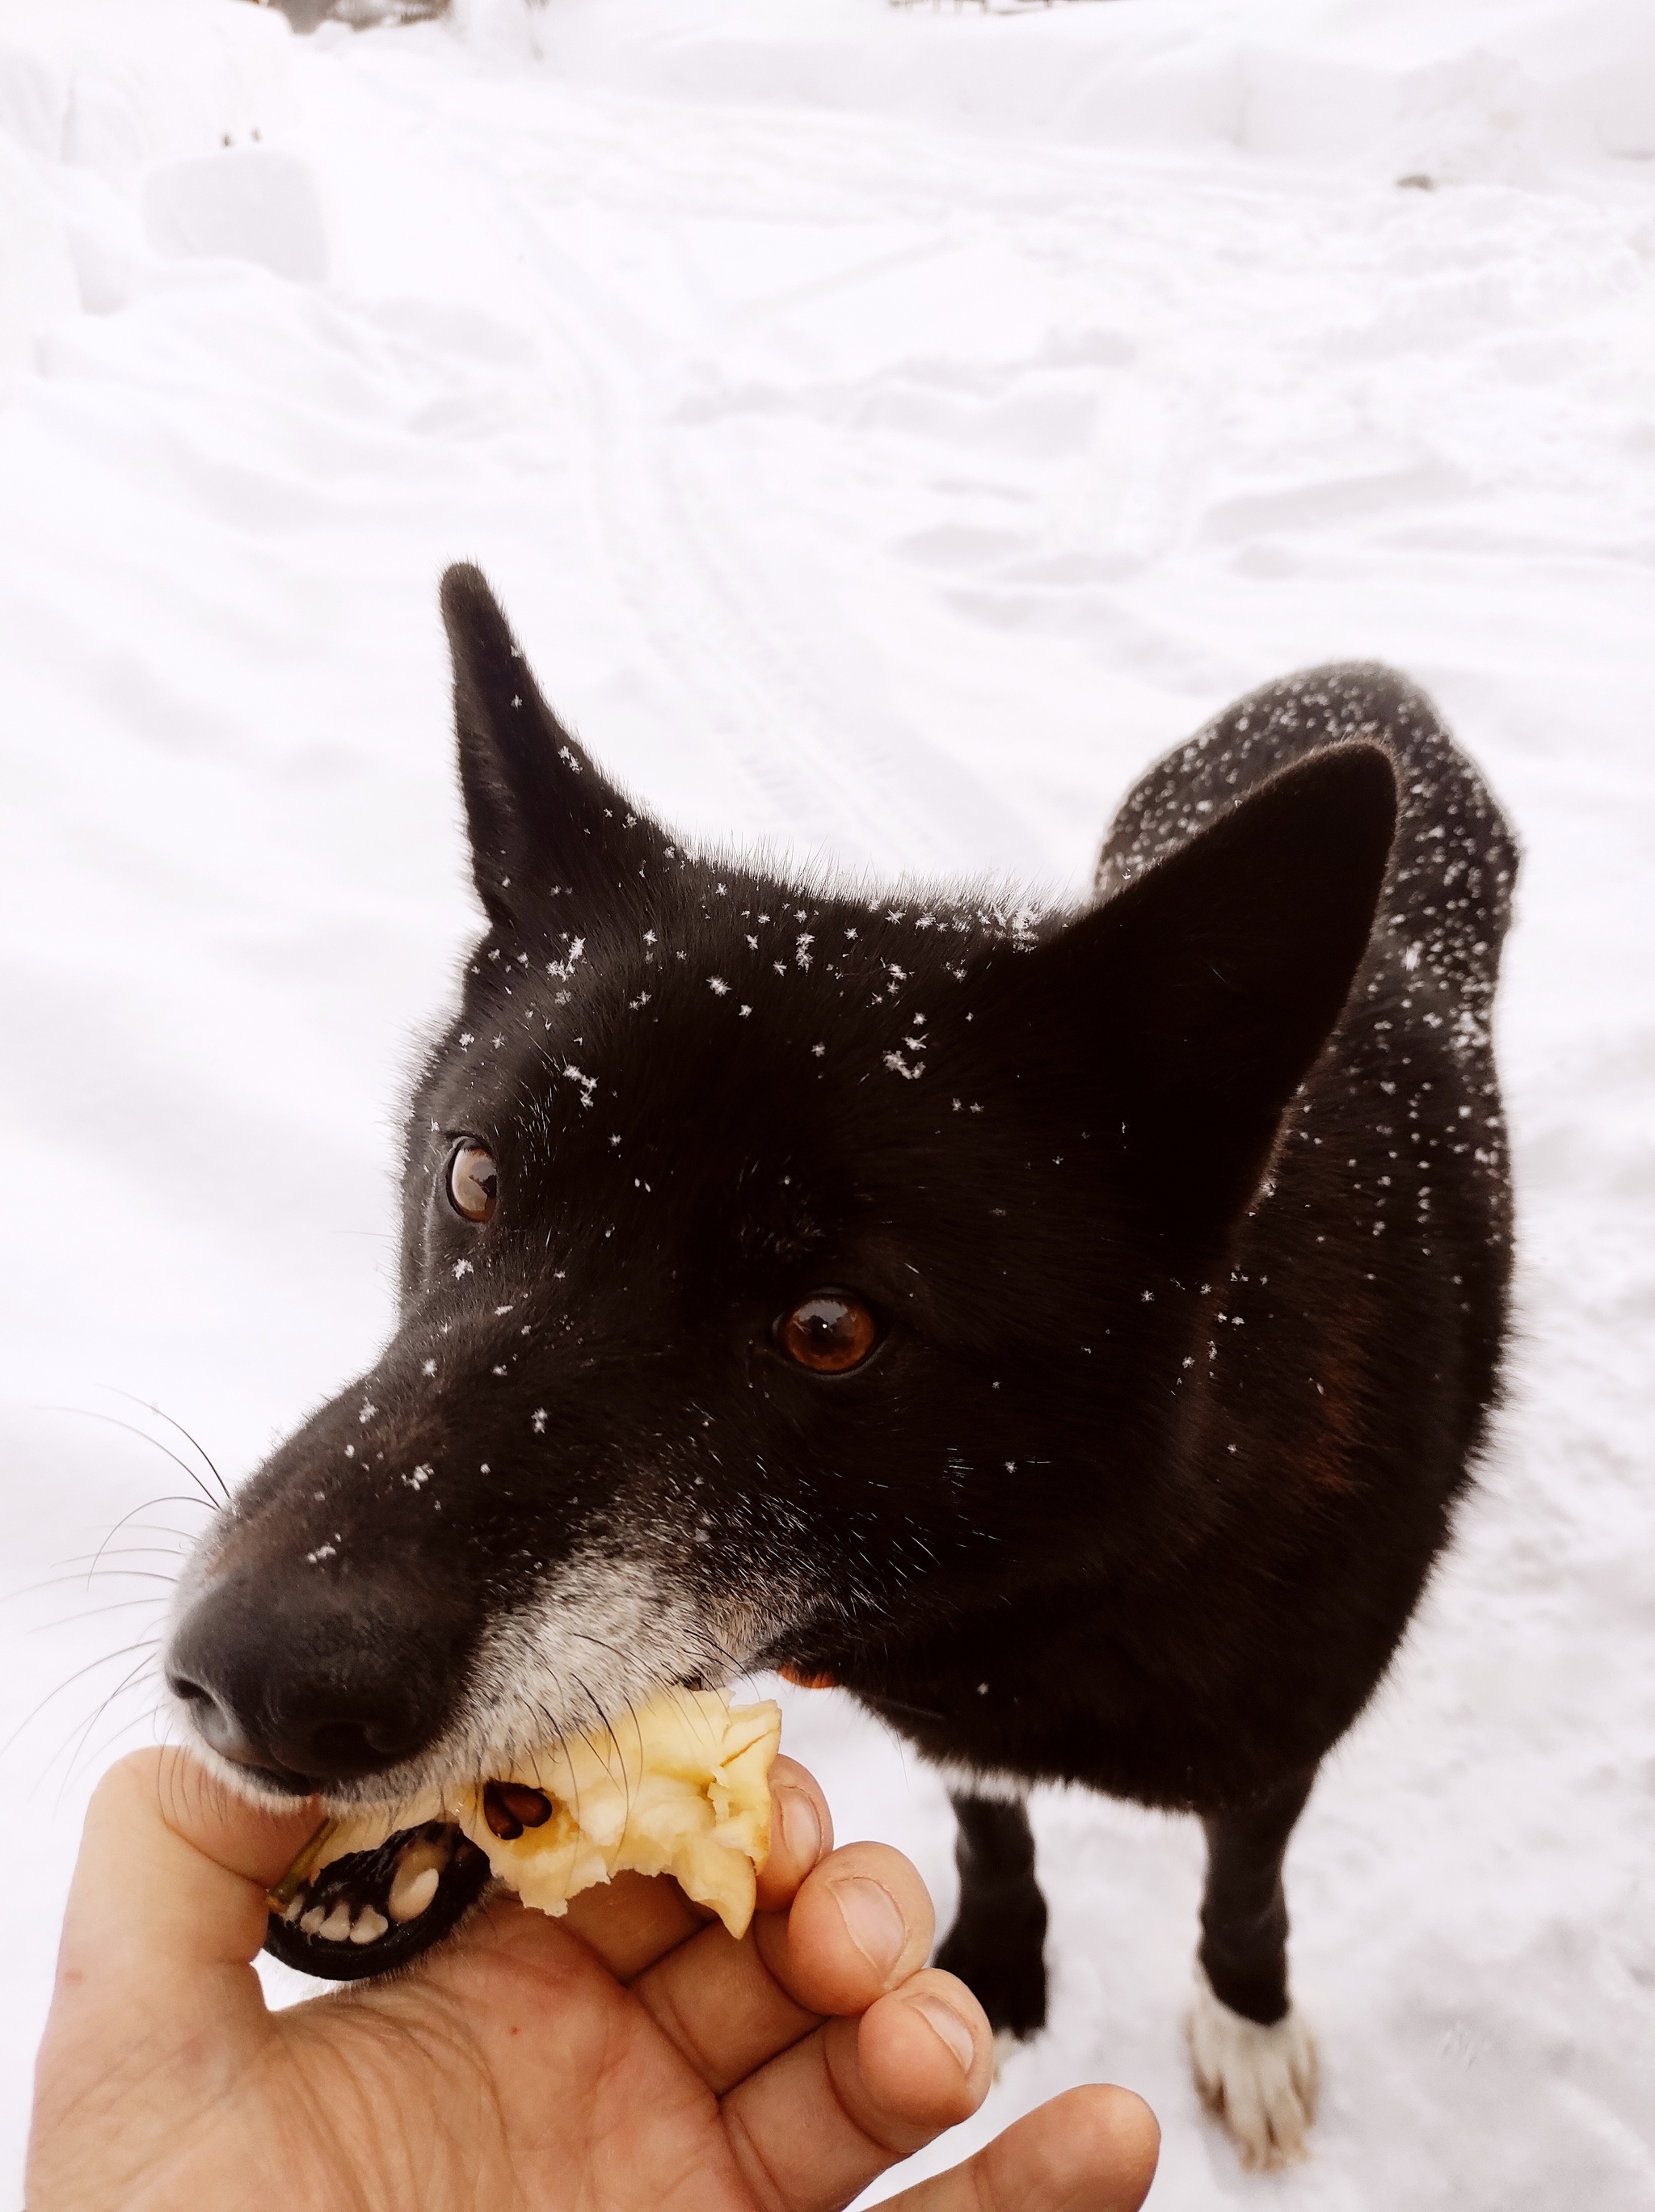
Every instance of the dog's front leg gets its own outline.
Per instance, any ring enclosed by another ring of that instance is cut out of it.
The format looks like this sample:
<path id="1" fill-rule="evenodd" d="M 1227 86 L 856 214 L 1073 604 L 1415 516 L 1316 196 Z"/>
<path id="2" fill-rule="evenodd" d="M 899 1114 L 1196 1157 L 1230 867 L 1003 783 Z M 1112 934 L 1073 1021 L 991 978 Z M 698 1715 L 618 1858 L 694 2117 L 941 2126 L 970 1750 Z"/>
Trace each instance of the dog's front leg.
<path id="1" fill-rule="evenodd" d="M 982 2005 L 997 2037 L 1028 2039 L 1046 2024 L 1047 1984 L 1043 1948 L 1048 1911 L 1035 1876 L 1035 1848 L 1023 1801 L 950 1793 L 958 1823 L 956 1858 L 961 1886 L 956 1919 L 937 1954 L 936 1964 L 965 1980 Z"/>
<path id="2" fill-rule="evenodd" d="M 1208 1844 L 1208 1869 L 1197 1972 L 1197 1995 L 1188 2026 L 1197 2086 L 1209 2108 L 1223 2119 L 1248 2167 L 1274 2168 L 1302 2155 L 1315 2109 L 1317 2066 L 1313 2039 L 1288 1997 L 1287 1949 L 1288 1923 L 1281 1873 L 1287 1844 L 1315 1778 L 1313 1768 L 1291 1776 L 1248 1805 L 1203 1820 Z"/>

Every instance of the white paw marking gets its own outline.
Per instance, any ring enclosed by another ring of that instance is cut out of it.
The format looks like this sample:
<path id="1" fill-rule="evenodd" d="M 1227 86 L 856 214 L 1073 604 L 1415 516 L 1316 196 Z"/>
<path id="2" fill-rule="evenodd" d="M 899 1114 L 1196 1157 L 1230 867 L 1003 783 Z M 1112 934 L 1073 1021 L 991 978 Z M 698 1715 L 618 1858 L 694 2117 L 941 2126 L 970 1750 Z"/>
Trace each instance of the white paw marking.
<path id="1" fill-rule="evenodd" d="M 1251 2170 L 1276 2170 L 1306 2156 L 1306 2137 L 1315 2117 L 1319 2068 L 1314 2041 L 1303 2016 L 1294 2008 L 1279 2021 L 1265 2027 L 1238 2014 L 1216 1997 L 1203 1968 L 1197 1963 L 1196 1997 L 1186 2026 L 1196 2085 L 1207 2107 L 1221 2118 L 1236 2144 L 1243 2166 Z"/>

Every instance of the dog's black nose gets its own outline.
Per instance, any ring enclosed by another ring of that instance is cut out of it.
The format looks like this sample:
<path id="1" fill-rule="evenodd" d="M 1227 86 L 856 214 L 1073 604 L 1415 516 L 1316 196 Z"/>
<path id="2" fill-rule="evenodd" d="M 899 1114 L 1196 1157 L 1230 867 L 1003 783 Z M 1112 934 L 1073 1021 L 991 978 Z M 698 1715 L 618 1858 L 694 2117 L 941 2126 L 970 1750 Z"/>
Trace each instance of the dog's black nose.
<path id="1" fill-rule="evenodd" d="M 336 1583 L 310 1574 L 295 1586 L 279 1587 L 272 1575 L 239 1572 L 214 1581 L 194 1602 L 171 1638 L 167 1679 L 204 1741 L 224 1757 L 294 1791 L 384 1771 L 417 1754 L 439 1735 L 459 1684 L 464 1643 L 452 1619 L 433 1619 L 406 1589 L 392 1593 L 358 1577 Z"/>

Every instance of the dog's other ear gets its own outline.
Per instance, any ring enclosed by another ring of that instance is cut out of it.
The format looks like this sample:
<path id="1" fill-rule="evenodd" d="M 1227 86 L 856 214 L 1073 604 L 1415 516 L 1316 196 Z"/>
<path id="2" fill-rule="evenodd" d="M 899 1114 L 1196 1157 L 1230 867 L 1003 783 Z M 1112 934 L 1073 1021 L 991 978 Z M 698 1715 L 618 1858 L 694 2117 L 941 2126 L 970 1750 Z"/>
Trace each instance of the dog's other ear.
<path id="1" fill-rule="evenodd" d="M 549 908 L 590 931 L 620 906 L 632 906 L 640 867 L 661 841 L 656 828 L 605 781 L 547 705 L 482 571 L 466 563 L 448 568 L 441 581 L 441 605 L 452 653 L 458 759 L 477 890 L 492 924 L 501 932 L 520 932 Z"/>
<path id="2" fill-rule="evenodd" d="M 1155 1212 L 1203 1236 L 1228 1227 L 1257 1192 L 1286 1109 L 1336 1024 L 1368 943 L 1394 833 L 1397 791 L 1390 757 L 1377 746 L 1352 743 L 1285 769 L 1035 955 L 1052 963 L 1045 999 L 1057 982 L 1071 1024 L 1085 1024 L 1094 1080 L 1118 1109 L 1128 1158 L 1148 1176 Z"/>

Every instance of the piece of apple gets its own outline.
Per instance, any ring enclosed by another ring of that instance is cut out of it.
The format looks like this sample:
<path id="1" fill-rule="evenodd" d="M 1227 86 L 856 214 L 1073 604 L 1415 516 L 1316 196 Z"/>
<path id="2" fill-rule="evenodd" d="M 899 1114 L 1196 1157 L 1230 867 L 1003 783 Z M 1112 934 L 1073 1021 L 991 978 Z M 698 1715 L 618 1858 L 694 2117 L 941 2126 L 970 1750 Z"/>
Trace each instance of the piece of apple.
<path id="1" fill-rule="evenodd" d="M 433 1851 L 415 1835 L 433 1823 L 450 1823 L 486 1854 L 492 1873 L 533 1908 L 561 1917 L 573 1896 L 623 1871 L 671 1875 L 691 1899 L 713 1912 L 734 1937 L 744 1934 L 754 1911 L 756 1875 L 767 1856 L 770 1838 L 769 1771 L 779 1745 L 781 1714 L 772 1701 L 734 1707 L 724 1692 L 671 1689 L 618 1715 L 602 1729 L 575 1734 L 523 1753 L 482 1784 L 427 1791 L 404 1803 L 336 1819 L 313 1838 L 270 1895 L 273 1909 L 298 1922 L 330 1865 L 353 1854 L 379 1851 L 393 1836 L 409 1835 L 391 1874 L 389 1918 L 400 1923 L 404 1898 L 421 1911 L 437 1886 L 410 1854 Z M 369 1927 L 382 1927 L 387 1915 L 376 1910 Z"/>

